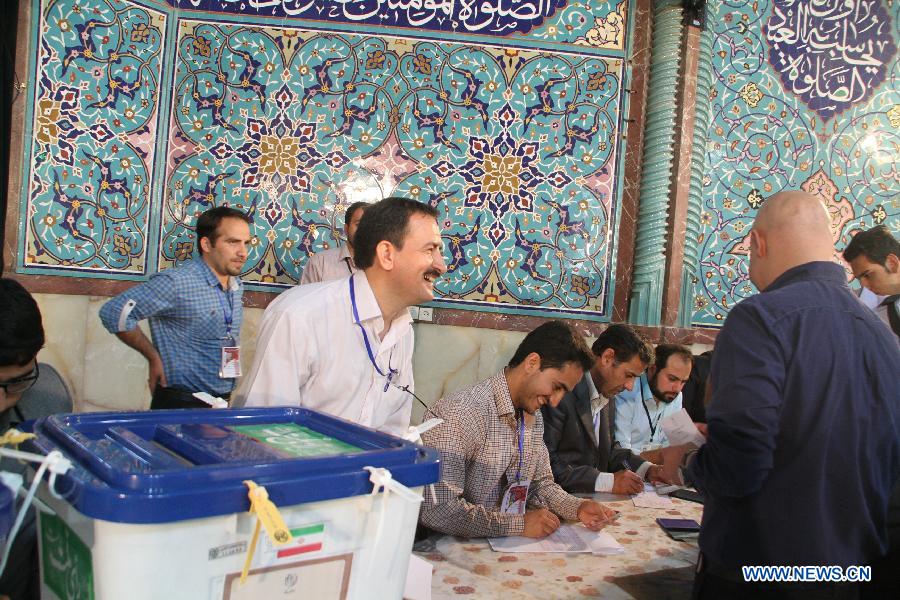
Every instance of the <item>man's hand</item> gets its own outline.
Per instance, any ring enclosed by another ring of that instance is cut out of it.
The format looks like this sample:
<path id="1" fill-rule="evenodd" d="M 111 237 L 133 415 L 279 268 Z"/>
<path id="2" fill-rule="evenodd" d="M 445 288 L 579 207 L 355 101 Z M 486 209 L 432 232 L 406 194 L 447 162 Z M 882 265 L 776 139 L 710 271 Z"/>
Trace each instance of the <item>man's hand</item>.
<path id="1" fill-rule="evenodd" d="M 665 478 L 662 467 L 659 465 L 652 465 L 648 470 L 646 474 L 647 479 L 650 483 L 657 484 L 670 484 L 675 483 Z"/>
<path id="2" fill-rule="evenodd" d="M 644 487 L 643 481 L 633 472 L 626 470 L 622 470 L 615 473 L 613 486 L 611 491 L 615 494 L 637 494 L 643 491 Z"/>
<path id="3" fill-rule="evenodd" d="M 149 368 L 148 385 L 152 395 L 155 391 L 157 385 L 161 385 L 163 387 L 167 387 L 167 383 L 161 359 L 158 354 L 154 358 L 149 360 Z"/>
<path id="4" fill-rule="evenodd" d="M 616 512 L 592 500 L 585 500 L 579 507 L 577 513 L 578 519 L 589 529 L 596 531 L 608 524 L 616 517 Z"/>
<path id="5" fill-rule="evenodd" d="M 660 452 L 659 448 L 652 450 L 647 450 L 640 453 L 640 457 L 649 462 L 656 464 L 661 464 Z"/>
<path id="6" fill-rule="evenodd" d="M 524 516 L 525 522 L 524 529 L 522 535 L 525 537 L 538 538 L 542 538 L 554 532 L 559 527 L 560 523 L 558 517 L 547 509 L 535 509 L 527 511 Z"/>
<path id="7" fill-rule="evenodd" d="M 669 483 L 683 485 L 683 480 L 679 471 L 680 464 L 683 457 L 687 452 L 695 447 L 693 444 L 681 444 L 683 445 L 665 447 L 661 450 L 662 464 L 662 472 L 660 477 Z"/>

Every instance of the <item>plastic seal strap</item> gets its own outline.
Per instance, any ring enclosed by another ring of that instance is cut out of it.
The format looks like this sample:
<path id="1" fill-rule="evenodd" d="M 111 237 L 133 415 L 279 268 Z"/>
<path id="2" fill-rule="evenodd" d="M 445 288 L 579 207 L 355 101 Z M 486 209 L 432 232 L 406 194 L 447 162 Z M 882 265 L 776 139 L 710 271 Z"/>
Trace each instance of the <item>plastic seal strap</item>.
<path id="1" fill-rule="evenodd" d="M 52 450 L 47 456 L 19 451 L 0 447 L 0 456 L 4 456 L 17 459 L 40 463 L 32 482 L 19 509 L 14 523 L 7 538 L 0 565 L 0 573 L 4 572 L 14 540 L 21 526 L 29 508 L 34 500 L 37 489 L 46 471 L 50 470 L 51 474 L 48 483 L 51 492 L 54 496 L 59 497 L 53 488 L 57 474 L 63 474 L 71 468 L 71 463 L 59 450 Z M 27 436 L 31 435 L 15 431 L 19 434 Z"/>
<path id="2" fill-rule="evenodd" d="M 25 433 L 13 428 L 6 431 L 0 438 L 0 446 L 13 445 L 17 445 L 25 441 L 37 437 L 32 433 Z"/>
<path id="3" fill-rule="evenodd" d="M 245 583 L 258 541 L 261 526 L 265 528 L 267 536 L 275 546 L 282 546 L 292 541 L 292 536 L 280 513 L 274 503 L 270 500 L 266 489 L 249 480 L 243 482 L 248 488 L 248 497 L 250 501 L 250 513 L 256 515 L 257 519 L 245 562 L 241 573 L 240 584 Z"/>

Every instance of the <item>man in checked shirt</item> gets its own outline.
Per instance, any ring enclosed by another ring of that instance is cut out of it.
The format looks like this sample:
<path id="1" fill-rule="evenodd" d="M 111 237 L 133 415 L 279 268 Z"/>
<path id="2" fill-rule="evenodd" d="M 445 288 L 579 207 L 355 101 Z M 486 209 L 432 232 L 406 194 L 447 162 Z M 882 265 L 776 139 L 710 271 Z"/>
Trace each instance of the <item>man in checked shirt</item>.
<path id="1" fill-rule="evenodd" d="M 133 287 L 107 302 L 100 310 L 100 317 L 106 329 L 143 355 L 149 364 L 148 382 L 152 396 L 151 409 L 209 407 L 192 396 L 192 392 L 205 392 L 228 400 L 236 377 L 240 376 L 239 339 L 242 320 L 242 284 L 239 278 L 250 241 L 250 216 L 236 209 L 224 206 L 207 210 L 197 218 L 196 238 L 200 256 L 174 268 L 165 270 L 151 277 L 149 281 Z M 152 342 L 141 332 L 136 323 L 149 318 Z"/>
<path id="2" fill-rule="evenodd" d="M 592 356 L 582 337 L 561 321 L 548 321 L 527 335 L 506 367 L 491 378 L 439 400 L 426 414 L 425 418 L 438 417 L 445 422 L 422 435 L 423 443 L 439 450 L 443 461 L 441 480 L 434 488 L 434 494 L 426 493 L 419 521 L 428 528 L 452 535 L 474 537 L 524 536 L 538 538 L 548 535 L 559 527 L 560 519 L 579 520 L 591 529 L 598 530 L 612 520 L 614 512 L 596 502 L 571 496 L 554 482 L 547 450 L 543 441 L 543 424 L 540 406 L 556 406 L 564 395 L 575 386 L 592 363 Z"/>

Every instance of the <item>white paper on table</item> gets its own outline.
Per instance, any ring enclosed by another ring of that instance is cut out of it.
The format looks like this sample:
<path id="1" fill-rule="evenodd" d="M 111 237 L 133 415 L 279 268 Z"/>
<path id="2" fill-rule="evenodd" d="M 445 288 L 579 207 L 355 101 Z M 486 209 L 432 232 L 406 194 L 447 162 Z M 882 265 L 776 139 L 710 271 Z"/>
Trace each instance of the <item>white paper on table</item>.
<path id="1" fill-rule="evenodd" d="M 670 445 L 679 445 L 691 443 L 698 447 L 702 446 L 707 440 L 696 427 L 685 409 L 681 410 L 663 419 L 660 425 L 667 438 Z"/>
<path id="2" fill-rule="evenodd" d="M 671 500 L 667 497 L 658 495 L 656 492 L 646 492 L 646 491 L 632 497 L 633 504 L 637 507 L 644 508 L 664 509 L 671 508 L 674 506 Z"/>
<path id="3" fill-rule="evenodd" d="M 575 552 L 582 553 L 591 552 L 590 546 L 579 534 L 575 525 L 563 524 L 554 532 L 544 538 L 538 539 L 519 536 L 514 536 L 495 538 L 489 538 L 489 543 L 494 551 L 511 553 L 524 552 L 532 553 L 537 552 Z M 582 526 L 587 533 L 593 533 Z"/>
<path id="4" fill-rule="evenodd" d="M 605 531 L 594 532 L 583 526 L 575 526 L 574 529 L 582 539 L 589 547 L 593 555 L 614 555 L 624 553 L 624 547 L 616 541 L 612 535 Z"/>
<path id="5" fill-rule="evenodd" d="M 433 569 L 431 563 L 413 554 L 410 557 L 409 564 L 403 596 L 404 600 L 431 600 L 431 590 Z"/>

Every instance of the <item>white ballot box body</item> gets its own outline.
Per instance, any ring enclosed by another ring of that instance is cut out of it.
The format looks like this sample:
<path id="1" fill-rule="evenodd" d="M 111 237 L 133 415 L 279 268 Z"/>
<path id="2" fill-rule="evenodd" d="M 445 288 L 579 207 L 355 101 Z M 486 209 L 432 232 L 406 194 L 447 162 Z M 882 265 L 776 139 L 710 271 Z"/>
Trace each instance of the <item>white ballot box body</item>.
<path id="1" fill-rule="evenodd" d="M 366 599 L 402 597 L 423 487 L 440 477 L 437 453 L 399 439 L 303 409 L 266 409 L 165 411 L 56 416 L 36 422 L 30 451 L 67 450 L 75 467 L 53 484 L 40 485 L 38 511 L 42 598 L 52 600 L 91 598 L 98 600 L 244 600 L 266 598 Z M 251 513 L 247 480 L 261 487 L 277 509 L 273 527 L 276 544 L 258 523 L 260 510 Z"/>

